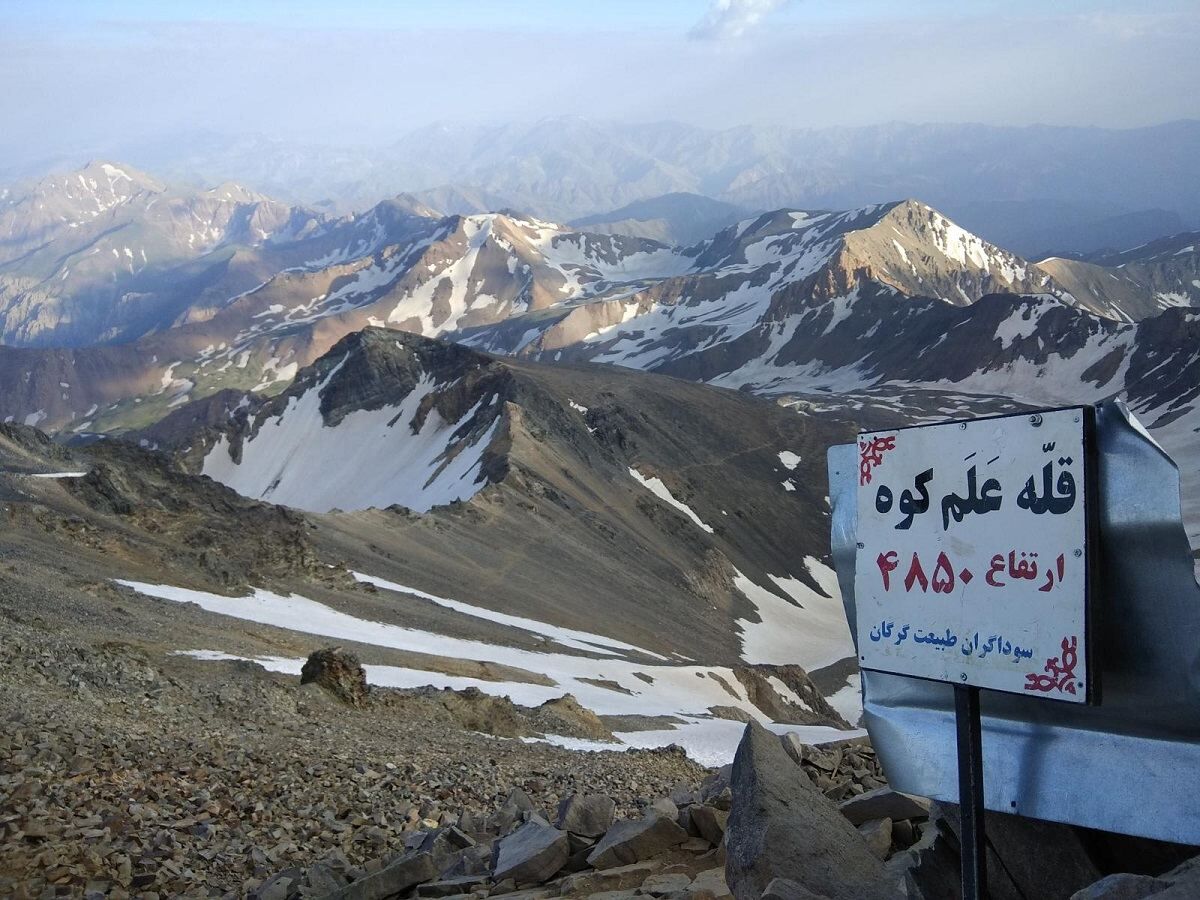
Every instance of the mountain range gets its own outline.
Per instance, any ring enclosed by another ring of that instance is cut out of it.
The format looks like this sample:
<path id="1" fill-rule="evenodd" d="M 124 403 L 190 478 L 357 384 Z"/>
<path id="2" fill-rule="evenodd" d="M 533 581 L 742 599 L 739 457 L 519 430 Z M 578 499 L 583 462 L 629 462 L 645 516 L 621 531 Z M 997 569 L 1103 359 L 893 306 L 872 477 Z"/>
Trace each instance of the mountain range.
<path id="1" fill-rule="evenodd" d="M 39 449 L 24 465 L 50 470 L 59 451 L 82 469 L 62 490 L 122 522 L 132 548 L 177 528 L 190 548 L 179 560 L 140 555 L 123 575 L 124 548 L 77 565 L 136 581 L 147 595 L 196 603 L 214 613 L 339 638 L 364 633 L 328 610 L 416 629 L 426 613 L 365 600 L 349 578 L 475 619 L 489 650 L 425 640 L 401 661 L 409 679 L 459 677 L 463 652 L 476 663 L 504 665 L 513 617 L 531 631 L 618 650 L 622 663 L 562 662 L 557 683 L 620 715 L 633 714 L 620 691 L 640 691 L 631 665 L 658 659 L 653 694 L 663 715 L 765 716 L 774 722 L 852 723 L 853 663 L 829 557 L 824 449 L 866 429 L 1120 396 L 1180 465 L 1189 537 L 1200 546 L 1200 484 L 1194 449 L 1200 424 L 1200 257 L 1195 233 L 1183 233 L 1128 250 L 1032 261 L 980 238 L 926 203 L 908 199 L 838 211 L 785 208 L 724 221 L 737 210 L 675 197 L 656 208 L 712 216 L 713 232 L 693 243 L 588 228 L 655 220 L 656 204 L 636 205 L 610 220 L 564 226 L 512 210 L 448 215 L 405 195 L 358 214 L 336 217 L 228 186 L 211 192 L 167 186 L 117 163 L 95 163 L 73 179 L 55 175 L 8 197 L 6 275 L 32 284 L 4 307 L 0 411 L 14 443 L 42 449 L 32 425 L 76 450 Z M 279 548 L 239 548 L 227 569 L 220 532 L 248 515 L 295 525 L 304 545 L 304 570 L 278 570 Z M 323 606 L 300 625 L 285 606 L 232 606 L 213 592 L 276 585 Z M 709 688 L 671 693 L 666 683 L 692 664 L 718 667 L 733 714 Z M 796 664 L 786 691 L 756 675 L 740 668 Z M 153 280 L 110 248 L 114 241 L 159 261 Z M 61 276 L 66 258 L 91 260 L 88 290 Z M 200 512 L 170 500 L 174 484 Z M 136 518 L 149 502 L 154 521 Z"/>
<path id="2" fill-rule="evenodd" d="M 78 433 L 142 428 L 181 404 L 226 389 L 277 391 L 345 334 L 373 324 L 455 339 L 484 350 L 541 359 L 607 362 L 762 390 L 804 390 L 805 377 L 860 364 L 877 318 L 919 321 L 922 314 L 980 319 L 975 301 L 988 294 L 1035 296 L 1089 332 L 1134 333 L 1133 324 L 1200 298 L 1196 235 L 1183 234 L 1116 255 L 1029 261 L 978 238 L 918 200 L 878 205 L 841 213 L 785 210 L 745 218 L 688 247 L 558 225 L 513 212 L 442 216 L 420 213 L 404 198 L 386 201 L 359 216 L 334 219 L 231 188 L 195 194 L 170 190 L 151 180 L 105 175 L 105 199 L 74 187 L 119 166 L 100 162 L 71 180 L 52 176 L 8 204 L 10 250 L 3 271 L 24 288 L 3 299 L 4 344 L 0 367 L 11 387 L 0 399 L 0 417 Z M 1025 329 L 988 320 L 996 347 L 958 347 L 976 366 L 985 356 L 1010 365 L 1026 344 L 996 331 Z M 191 227 L 206 203 L 225 217 L 202 236 Z M 132 264 L 152 242 L 155 264 Z M 859 335 L 849 331 L 869 309 Z"/>

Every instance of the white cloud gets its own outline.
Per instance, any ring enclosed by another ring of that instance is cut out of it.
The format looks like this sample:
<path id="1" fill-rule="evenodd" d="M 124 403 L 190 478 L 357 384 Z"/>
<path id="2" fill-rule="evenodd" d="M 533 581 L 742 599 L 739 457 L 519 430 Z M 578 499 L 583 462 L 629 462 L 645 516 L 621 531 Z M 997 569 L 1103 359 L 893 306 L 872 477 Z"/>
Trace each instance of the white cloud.
<path id="1" fill-rule="evenodd" d="M 690 31 L 691 38 L 712 40 L 737 39 L 754 27 L 768 14 L 783 5 L 784 0 L 712 0 L 710 7 L 703 18 Z"/>

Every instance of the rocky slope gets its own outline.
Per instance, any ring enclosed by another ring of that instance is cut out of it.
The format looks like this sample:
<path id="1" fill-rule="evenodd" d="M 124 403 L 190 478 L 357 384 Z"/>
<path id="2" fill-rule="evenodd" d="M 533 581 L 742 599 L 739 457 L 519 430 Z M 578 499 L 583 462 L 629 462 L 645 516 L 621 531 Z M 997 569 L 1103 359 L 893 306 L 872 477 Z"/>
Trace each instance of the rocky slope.
<path id="1" fill-rule="evenodd" d="M 20 621 L 79 623 L 94 633 L 144 641 L 153 654 L 184 653 L 206 664 L 241 659 L 284 673 L 298 673 L 314 643 L 342 642 L 366 661 L 373 685 L 474 689 L 477 700 L 443 707 L 468 722 L 509 720 L 498 697 L 533 708 L 556 700 L 590 711 L 591 730 L 542 725 L 551 741 L 595 749 L 681 745 L 704 762 L 727 759 L 746 719 L 807 729 L 813 739 L 835 737 L 855 713 L 842 662 L 852 652 L 828 554 L 823 448 L 851 433 L 849 422 L 813 420 L 745 395 L 608 367 L 554 367 L 506 359 L 382 328 L 349 335 L 277 397 L 231 392 L 179 409 L 140 439 L 158 452 L 111 439 L 68 450 L 28 426 L 5 426 L 0 447 L 0 483 L 6 503 L 5 552 L 14 562 L 11 615 Z"/>
<path id="2" fill-rule="evenodd" d="M 542 893 L 582 898 L 608 890 L 670 890 L 682 898 L 728 897 L 723 870 L 725 829 L 733 802 L 728 768 L 708 772 L 675 749 L 588 754 L 498 737 L 489 723 L 458 721 L 439 695 L 375 688 L 359 704 L 345 705 L 323 686 L 237 662 L 212 663 L 161 655 L 140 636 L 102 641 L 9 620 L 0 658 L 0 712 L 7 726 L 0 740 L 0 890 L 13 898 L 44 896 L 47 891 L 86 897 L 160 896 L 261 898 L 397 896 L 419 884 L 420 897 L 477 892 L 499 897 L 548 882 Z M 882 778 L 872 749 L 859 739 L 817 749 L 786 735 L 786 746 L 821 804 L 832 811 L 840 800 L 847 820 L 878 805 Z M 899 850 L 917 838 L 928 808 L 909 804 L 920 823 L 894 839 Z M 466 701 L 470 693 L 440 692 Z"/>

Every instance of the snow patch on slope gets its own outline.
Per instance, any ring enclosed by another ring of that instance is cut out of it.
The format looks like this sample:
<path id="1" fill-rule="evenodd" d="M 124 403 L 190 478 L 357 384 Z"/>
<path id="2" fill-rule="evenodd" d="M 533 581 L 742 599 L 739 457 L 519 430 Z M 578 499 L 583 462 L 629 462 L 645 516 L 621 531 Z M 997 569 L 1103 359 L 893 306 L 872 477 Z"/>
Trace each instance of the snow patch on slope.
<path id="1" fill-rule="evenodd" d="M 814 743 L 862 734 L 823 727 L 808 727 L 770 722 L 750 701 L 742 685 L 728 668 L 691 665 L 657 665 L 621 658 L 600 658 L 533 651 L 457 638 L 356 617 L 298 595 L 282 595 L 257 588 L 247 597 L 230 597 L 178 587 L 117 580 L 121 584 L 147 596 L 182 603 L 194 603 L 211 612 L 243 620 L 341 640 L 456 659 L 495 663 L 549 676 L 554 687 L 523 682 L 492 682 L 400 667 L 371 665 L 364 666 L 371 684 L 404 687 L 422 686 L 475 687 L 494 696 L 507 696 L 524 705 L 535 705 L 569 693 L 599 715 L 677 716 L 685 720 L 681 728 L 619 734 L 620 744 L 588 742 L 588 746 L 566 739 L 550 738 L 556 743 L 590 750 L 664 746 L 681 743 L 705 763 L 722 764 L 731 760 L 744 726 L 739 722 L 708 719 L 710 706 L 734 706 L 776 731 L 798 731 Z M 297 674 L 303 660 L 269 656 L 252 659 L 275 671 Z M 185 653 L 199 659 L 240 659 L 221 650 L 193 650 Z M 553 631 L 553 626 L 528 620 L 539 631 Z M 621 690 L 606 688 L 598 682 L 615 682 Z"/>
<path id="2" fill-rule="evenodd" d="M 854 648 L 841 599 L 835 572 L 815 558 L 805 557 L 804 566 L 826 596 L 811 589 L 796 577 L 770 576 L 777 588 L 794 602 L 790 602 L 778 593 L 760 586 L 738 571 L 733 583 L 755 607 L 760 621 L 736 620 L 742 634 L 742 659 L 751 664 L 799 665 L 810 672 L 855 655 Z"/>
<path id="3" fill-rule="evenodd" d="M 353 571 L 352 576 L 359 582 L 369 583 L 386 590 L 415 596 L 475 618 L 483 619 L 546 637 L 566 647 L 596 654 L 623 655 L 617 651 L 632 652 L 666 661 L 665 657 L 634 645 L 592 633 L 554 626 L 537 620 L 507 614 L 434 595 L 377 577 Z"/>
<path id="4" fill-rule="evenodd" d="M 628 470 L 630 474 L 637 482 L 651 491 L 654 495 L 681 512 L 707 533 L 713 533 L 713 528 L 707 524 L 688 506 L 674 497 L 664 483 L 658 478 L 654 476 L 647 478 L 631 466 Z"/>
<path id="5" fill-rule="evenodd" d="M 345 511 L 401 505 L 420 512 L 475 496 L 486 484 L 481 474 L 482 457 L 500 422 L 496 418 L 483 434 L 457 439 L 459 425 L 471 421 L 478 405 L 455 423 L 446 423 L 436 410 L 430 410 L 417 433 L 410 427 L 423 399 L 439 386 L 429 377 L 423 378 L 400 404 L 376 410 L 354 410 L 333 427 L 326 425 L 320 413 L 321 390 L 336 370 L 300 397 L 291 397 L 283 414 L 266 419 L 254 434 L 243 442 L 240 463 L 233 460 L 227 438 L 223 435 L 204 459 L 202 473 L 249 497 L 316 512 Z"/>

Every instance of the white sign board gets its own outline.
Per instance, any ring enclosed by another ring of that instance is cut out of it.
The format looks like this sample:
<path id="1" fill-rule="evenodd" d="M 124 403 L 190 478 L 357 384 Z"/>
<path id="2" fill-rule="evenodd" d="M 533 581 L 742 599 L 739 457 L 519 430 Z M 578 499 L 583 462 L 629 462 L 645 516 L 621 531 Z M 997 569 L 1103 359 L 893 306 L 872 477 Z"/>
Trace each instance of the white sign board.
<path id="1" fill-rule="evenodd" d="M 1089 499 L 1085 494 L 1085 409 L 1068 409 L 859 434 L 858 543 L 855 584 L 860 667 L 1028 695 L 1078 702 L 1087 702 L 1087 546 Z"/>

